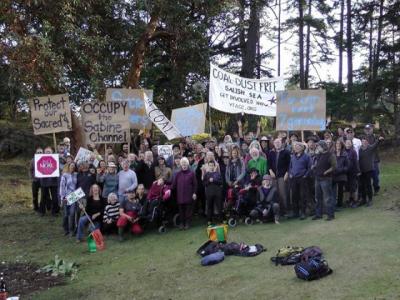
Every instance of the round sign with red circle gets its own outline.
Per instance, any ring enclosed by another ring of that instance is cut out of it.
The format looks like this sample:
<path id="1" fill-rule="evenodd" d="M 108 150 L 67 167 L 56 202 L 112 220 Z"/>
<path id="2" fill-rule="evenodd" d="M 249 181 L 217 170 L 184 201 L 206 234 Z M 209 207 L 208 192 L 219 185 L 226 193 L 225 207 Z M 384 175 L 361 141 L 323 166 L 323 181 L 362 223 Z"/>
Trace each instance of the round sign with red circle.
<path id="1" fill-rule="evenodd" d="M 50 175 L 54 173 L 57 170 L 58 166 L 57 161 L 51 156 L 43 156 L 37 160 L 36 168 L 38 172 L 39 172 L 44 175 Z"/>

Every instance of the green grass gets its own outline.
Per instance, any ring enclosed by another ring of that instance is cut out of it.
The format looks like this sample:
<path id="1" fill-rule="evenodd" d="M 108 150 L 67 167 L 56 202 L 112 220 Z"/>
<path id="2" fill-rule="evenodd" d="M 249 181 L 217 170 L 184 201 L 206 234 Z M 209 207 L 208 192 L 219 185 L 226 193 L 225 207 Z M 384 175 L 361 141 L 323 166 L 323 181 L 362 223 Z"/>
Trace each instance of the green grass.
<path id="1" fill-rule="evenodd" d="M 0 229 L 0 259 L 8 261 L 30 261 L 44 265 L 57 254 L 62 258 L 78 262 L 80 266 L 77 279 L 65 285 L 32 295 L 32 299 L 400 299 L 400 258 L 398 254 L 400 233 L 398 204 L 400 188 L 400 163 L 391 161 L 382 165 L 382 192 L 374 201 L 374 206 L 370 208 L 348 209 L 337 214 L 337 218 L 334 222 L 316 221 L 287 221 L 278 226 L 273 224 L 248 226 L 242 225 L 229 231 L 229 240 L 250 243 L 261 243 L 269 250 L 254 258 L 227 257 L 223 263 L 210 267 L 200 267 L 200 258 L 194 253 L 206 239 L 205 226 L 200 224 L 185 232 L 174 230 L 162 235 L 150 231 L 140 238 L 132 238 L 123 243 L 117 242 L 115 236 L 106 240 L 107 250 L 93 254 L 88 253 L 86 244 L 76 245 L 74 239 L 63 237 L 60 218 L 40 217 L 31 212 L 29 189 L 27 176 L 16 182 L 13 177 L 22 175 L 16 166 L 27 163 L 19 160 L 0 163 Z M 286 245 L 321 246 L 334 273 L 320 281 L 304 282 L 296 278 L 292 266 L 283 267 L 274 265 L 269 261 L 278 248 Z"/>

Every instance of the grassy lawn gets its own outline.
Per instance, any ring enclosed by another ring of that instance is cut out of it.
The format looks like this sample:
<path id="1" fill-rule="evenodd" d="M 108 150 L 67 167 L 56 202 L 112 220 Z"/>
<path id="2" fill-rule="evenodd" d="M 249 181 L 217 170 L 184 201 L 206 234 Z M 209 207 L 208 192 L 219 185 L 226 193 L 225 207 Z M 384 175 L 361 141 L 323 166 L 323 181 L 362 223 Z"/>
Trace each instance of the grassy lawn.
<path id="1" fill-rule="evenodd" d="M 254 258 L 227 257 L 223 263 L 210 267 L 200 267 L 200 258 L 194 253 L 206 239 L 205 226 L 200 224 L 188 231 L 171 230 L 163 235 L 153 232 L 119 243 L 114 236 L 106 240 L 107 247 L 105 251 L 92 254 L 88 253 L 86 244 L 76 245 L 74 239 L 64 237 L 61 225 L 61 218 L 39 217 L 30 209 L 30 188 L 26 168 L 22 173 L 17 167 L 27 163 L 19 160 L 0 162 L 0 261 L 29 261 L 44 265 L 57 254 L 62 258 L 79 262 L 80 267 L 77 279 L 65 285 L 52 288 L 46 291 L 32 295 L 32 299 L 400 299 L 400 257 L 398 253 L 400 238 L 398 202 L 400 190 L 400 163 L 391 161 L 382 165 L 382 190 L 371 208 L 347 209 L 337 214 L 337 219 L 332 222 L 304 220 L 285 221 L 278 226 L 273 224 L 248 226 L 242 225 L 229 231 L 229 240 L 251 244 L 260 243 L 269 250 Z M 287 245 L 297 245 L 302 246 L 317 245 L 321 247 L 334 273 L 320 281 L 304 282 L 296 278 L 292 266 L 278 267 L 269 261 L 277 249 Z"/>

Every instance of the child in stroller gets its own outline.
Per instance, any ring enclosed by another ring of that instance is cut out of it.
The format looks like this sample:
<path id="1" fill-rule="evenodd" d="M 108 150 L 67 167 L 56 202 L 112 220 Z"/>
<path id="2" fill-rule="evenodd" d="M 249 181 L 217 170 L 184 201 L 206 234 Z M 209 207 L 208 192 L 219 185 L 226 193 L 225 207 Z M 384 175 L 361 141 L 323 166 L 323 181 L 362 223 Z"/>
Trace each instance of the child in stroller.
<path id="1" fill-rule="evenodd" d="M 171 192 L 169 186 L 165 184 L 163 177 L 164 176 L 160 176 L 152 185 L 149 190 L 148 194 L 141 213 L 142 219 L 147 223 L 152 223 L 156 225 L 160 233 L 164 233 L 166 230 L 166 226 L 165 228 L 167 222 L 165 218 L 166 212 L 166 207 L 165 203 L 170 197 Z"/>
<path id="2" fill-rule="evenodd" d="M 249 225 L 253 223 L 253 220 L 249 216 L 250 212 L 256 205 L 257 199 L 258 187 L 261 186 L 261 178 L 257 169 L 253 168 L 248 172 L 250 176 L 243 188 L 238 186 L 233 188 L 232 190 L 228 191 L 227 204 L 227 208 L 229 216 L 228 219 L 228 225 L 232 227 L 236 227 L 238 219 L 244 218 L 245 225 Z M 230 205 L 232 208 L 229 210 Z"/>

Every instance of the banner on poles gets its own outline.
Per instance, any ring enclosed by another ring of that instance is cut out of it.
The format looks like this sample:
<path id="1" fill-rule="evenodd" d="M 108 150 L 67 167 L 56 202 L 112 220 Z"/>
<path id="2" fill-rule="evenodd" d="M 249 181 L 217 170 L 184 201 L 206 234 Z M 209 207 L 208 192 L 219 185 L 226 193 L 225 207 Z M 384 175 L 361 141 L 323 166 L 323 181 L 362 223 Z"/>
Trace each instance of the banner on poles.
<path id="1" fill-rule="evenodd" d="M 163 114 L 161 110 L 158 109 L 158 108 L 149 97 L 148 98 L 146 94 L 143 90 L 145 107 L 147 116 L 167 138 L 169 140 L 171 140 L 177 138 L 182 137 L 182 135 L 172 122 Z"/>
<path id="2" fill-rule="evenodd" d="M 287 130 L 291 131 L 304 130 L 323 131 L 326 127 L 326 90 L 289 90 L 291 91 L 278 92 L 277 103 L 277 111 L 276 130 Z"/>
<path id="3" fill-rule="evenodd" d="M 81 199 L 85 197 L 85 194 L 82 188 L 78 188 L 78 189 L 72 192 L 68 195 L 67 194 L 66 198 L 68 205 L 71 205 Z"/>
<path id="4" fill-rule="evenodd" d="M 36 97 L 30 100 L 30 104 L 31 116 L 34 133 L 36 135 L 68 131 L 72 131 L 72 124 L 70 107 L 68 94 L 61 94 L 57 95 L 52 95 L 44 97 Z"/>
<path id="5" fill-rule="evenodd" d="M 241 113 L 265 116 L 276 116 L 276 91 L 284 91 L 284 81 L 282 77 L 271 78 L 267 79 L 250 79 L 241 77 L 223 70 L 210 63 L 209 101 L 209 105 L 218 110 L 229 113 Z"/>
<path id="6" fill-rule="evenodd" d="M 96 144 L 103 143 L 126 143 L 130 141 L 130 130 L 128 105 L 127 102 L 89 102 L 83 104 L 81 108 L 83 127 L 87 142 Z"/>
<path id="7" fill-rule="evenodd" d="M 59 155 L 57 154 L 35 154 L 34 159 L 35 173 L 35 177 L 40 178 L 42 178 L 59 177 L 60 173 L 59 166 Z"/>
<path id="8" fill-rule="evenodd" d="M 184 136 L 190 136 L 203 133 L 205 132 L 205 123 L 206 119 L 207 103 L 203 103 L 201 104 L 195 105 L 183 108 L 176 109 L 172 110 L 171 122 L 176 126 L 180 133 Z"/>
<path id="9" fill-rule="evenodd" d="M 108 88 L 106 92 L 106 101 L 125 101 L 128 103 L 129 115 L 130 127 L 133 129 L 151 129 L 152 123 L 150 119 L 146 116 L 146 112 L 144 104 L 144 99 L 142 90 L 138 89 L 109 88 Z M 153 90 L 145 90 L 146 95 L 153 101 Z"/>
<path id="10" fill-rule="evenodd" d="M 158 150 L 158 156 L 161 156 L 165 158 L 166 161 L 170 156 L 174 155 L 173 154 L 172 147 L 172 145 L 159 145 L 157 146 Z"/>

